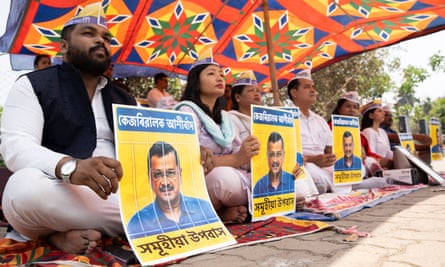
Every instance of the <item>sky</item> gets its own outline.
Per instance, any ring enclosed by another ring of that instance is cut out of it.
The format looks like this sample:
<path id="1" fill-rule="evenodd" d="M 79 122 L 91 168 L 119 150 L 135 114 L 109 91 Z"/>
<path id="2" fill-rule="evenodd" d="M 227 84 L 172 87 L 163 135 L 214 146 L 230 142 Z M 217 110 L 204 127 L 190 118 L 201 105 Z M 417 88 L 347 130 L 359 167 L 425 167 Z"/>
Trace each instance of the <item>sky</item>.
<path id="1" fill-rule="evenodd" d="M 428 66 L 428 60 L 430 56 L 440 52 L 441 56 L 445 56 L 445 30 L 439 32 L 400 43 L 396 45 L 399 49 L 392 49 L 393 57 L 399 57 L 401 60 L 402 68 L 411 65 L 418 67 L 422 67 L 430 70 Z M 416 90 L 416 97 L 417 97 L 423 100 L 429 97 L 433 100 L 439 97 L 445 97 L 445 73 L 435 73 L 420 85 Z M 9 11 L 10 0 L 2 0 L 2 8 L 0 8 L 0 37 L 3 33 L 6 25 L 7 16 Z M 9 59 L 9 55 L 0 55 L 0 74 L 10 70 Z M 394 102 L 394 94 L 386 94 L 383 98 L 384 102 L 390 103 Z M 400 75 L 393 73 L 391 75 L 396 82 L 400 82 Z M 3 103 L 4 93 L 0 91 L 0 105 Z"/>

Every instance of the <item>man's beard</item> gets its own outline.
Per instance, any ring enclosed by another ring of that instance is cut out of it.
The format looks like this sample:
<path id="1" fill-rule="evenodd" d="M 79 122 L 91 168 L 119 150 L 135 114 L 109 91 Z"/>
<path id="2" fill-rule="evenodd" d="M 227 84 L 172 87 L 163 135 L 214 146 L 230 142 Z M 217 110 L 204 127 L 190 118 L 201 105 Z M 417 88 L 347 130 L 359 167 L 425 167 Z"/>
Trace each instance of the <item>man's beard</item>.
<path id="1" fill-rule="evenodd" d="M 109 53 L 105 46 L 101 45 L 97 45 L 89 49 L 88 54 L 81 51 L 76 47 L 70 46 L 66 54 L 67 58 L 71 64 L 83 71 L 85 71 L 93 75 L 98 76 L 105 72 L 111 64 L 111 58 Z M 105 57 L 107 58 L 102 61 L 96 60 L 95 61 L 93 53 L 100 48 L 104 48 Z"/>

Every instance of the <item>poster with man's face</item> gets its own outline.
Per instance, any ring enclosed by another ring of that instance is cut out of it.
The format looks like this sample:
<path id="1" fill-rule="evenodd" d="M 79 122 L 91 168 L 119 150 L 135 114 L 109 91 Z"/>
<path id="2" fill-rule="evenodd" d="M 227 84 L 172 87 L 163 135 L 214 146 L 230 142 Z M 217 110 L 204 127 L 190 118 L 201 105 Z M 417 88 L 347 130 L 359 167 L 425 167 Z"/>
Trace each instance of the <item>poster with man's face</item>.
<path id="1" fill-rule="evenodd" d="M 359 123 L 359 119 L 356 117 L 337 115 L 332 115 L 333 146 L 333 151 L 337 159 L 334 165 L 334 185 L 342 185 L 353 184 L 362 182 L 362 173 L 361 144 Z"/>
<path id="2" fill-rule="evenodd" d="M 252 135 L 258 137 L 260 144 L 259 154 L 253 157 L 251 162 L 252 170 L 252 192 L 253 198 L 251 202 L 252 216 L 253 221 L 265 219 L 269 217 L 290 213 L 295 210 L 295 179 L 293 172 L 296 162 L 296 141 L 295 136 L 294 121 L 292 112 L 277 108 L 258 106 L 254 105 L 251 109 Z"/>
<path id="3" fill-rule="evenodd" d="M 430 121 L 429 126 L 429 130 L 430 138 L 432 139 L 431 148 L 431 159 L 437 161 L 442 160 L 443 156 L 444 156 L 443 141 L 442 134 L 441 125 L 440 121 L 436 118 L 431 118 Z"/>
<path id="4" fill-rule="evenodd" d="M 203 171 L 200 160 L 200 148 L 195 123 L 191 115 L 183 112 L 121 105 L 113 105 L 115 133 L 115 140 L 117 156 L 122 165 L 123 173 L 119 192 L 120 196 L 121 218 L 130 244 L 142 266 L 163 263 L 236 243 L 217 215 L 208 196 Z"/>
<path id="5" fill-rule="evenodd" d="M 406 132 L 402 133 L 398 133 L 401 146 L 409 151 L 410 153 L 415 154 L 415 145 L 414 140 L 412 136 L 411 132 Z"/>

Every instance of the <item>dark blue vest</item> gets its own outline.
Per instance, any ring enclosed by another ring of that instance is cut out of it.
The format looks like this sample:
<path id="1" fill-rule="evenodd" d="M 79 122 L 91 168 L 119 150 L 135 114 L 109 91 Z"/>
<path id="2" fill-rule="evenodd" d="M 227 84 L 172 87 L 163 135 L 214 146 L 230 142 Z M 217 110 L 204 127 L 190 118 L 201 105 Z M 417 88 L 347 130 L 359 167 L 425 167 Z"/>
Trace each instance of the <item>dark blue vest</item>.
<path id="1" fill-rule="evenodd" d="M 92 153 L 96 146 L 96 128 L 94 116 L 86 88 L 80 76 L 79 70 L 75 68 L 70 64 L 64 63 L 61 65 L 57 65 L 27 74 L 42 108 L 44 117 L 44 121 L 42 141 L 42 146 L 57 152 L 67 154 L 73 157 L 83 159 L 91 157 Z M 109 126 L 113 131 L 112 103 L 132 105 L 136 105 L 135 99 L 124 91 L 109 82 L 102 90 L 102 97 Z"/>

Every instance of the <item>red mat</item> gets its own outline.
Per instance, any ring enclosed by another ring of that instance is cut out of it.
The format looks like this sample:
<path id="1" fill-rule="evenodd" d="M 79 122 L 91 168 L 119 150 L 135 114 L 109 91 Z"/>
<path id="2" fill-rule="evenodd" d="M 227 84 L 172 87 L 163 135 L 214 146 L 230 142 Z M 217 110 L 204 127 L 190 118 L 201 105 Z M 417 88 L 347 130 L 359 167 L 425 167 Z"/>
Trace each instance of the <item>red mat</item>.
<path id="1" fill-rule="evenodd" d="M 66 266 L 75 262 L 93 266 L 107 266 L 118 267 L 126 265 L 109 253 L 102 250 L 101 247 L 113 245 L 118 246 L 128 246 L 128 241 L 118 238 L 102 240 L 100 247 L 96 248 L 90 255 L 78 255 L 65 253 L 55 249 L 45 242 L 41 241 L 18 242 L 3 237 L 0 241 L 0 262 L 1 266 L 16 266 L 25 264 L 28 266 L 45 266 L 49 267 L 58 266 Z M 282 217 L 278 217 L 259 222 L 243 224 L 235 224 L 226 226 L 239 243 L 222 249 L 231 248 L 250 244 L 267 242 L 293 236 L 309 234 L 330 227 L 328 223 L 313 221 L 294 220 Z M 140 266 L 136 264 L 131 266 Z"/>

